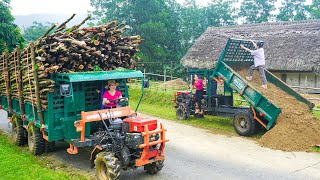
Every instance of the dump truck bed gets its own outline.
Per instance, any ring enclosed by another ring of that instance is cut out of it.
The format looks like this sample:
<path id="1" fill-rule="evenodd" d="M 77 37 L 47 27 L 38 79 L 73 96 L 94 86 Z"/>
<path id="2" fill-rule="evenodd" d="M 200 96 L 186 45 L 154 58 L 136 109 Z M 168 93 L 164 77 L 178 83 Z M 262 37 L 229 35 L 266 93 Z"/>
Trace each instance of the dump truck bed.
<path id="1" fill-rule="evenodd" d="M 246 100 L 250 105 L 255 113 L 263 116 L 266 121 L 262 124 L 265 128 L 269 130 L 273 126 L 282 110 L 273 103 L 260 92 L 251 85 L 248 81 L 238 74 L 238 73 L 234 70 L 244 68 L 248 69 L 253 63 L 253 56 L 249 53 L 240 48 L 240 44 L 242 44 L 250 49 L 254 49 L 253 45 L 250 41 L 246 40 L 236 39 L 229 38 L 229 39 L 224 49 L 221 54 L 213 72 L 213 76 L 220 76 L 224 81 L 224 85 L 230 87 Z M 271 73 L 270 71 L 265 71 L 268 82 L 273 84 L 294 97 L 298 100 L 306 104 L 312 109 L 315 105 L 304 98 L 299 94 Z"/>

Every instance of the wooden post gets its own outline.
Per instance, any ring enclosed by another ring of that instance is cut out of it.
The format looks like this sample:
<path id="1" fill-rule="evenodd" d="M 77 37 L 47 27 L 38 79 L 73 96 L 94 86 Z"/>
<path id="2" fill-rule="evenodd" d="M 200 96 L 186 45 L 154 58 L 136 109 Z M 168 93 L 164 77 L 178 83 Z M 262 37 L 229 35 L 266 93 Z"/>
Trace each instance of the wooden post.
<path id="1" fill-rule="evenodd" d="M 307 75 L 306 73 L 305 80 L 305 94 L 307 94 Z"/>
<path id="2" fill-rule="evenodd" d="M 21 55 L 20 47 L 18 46 L 16 47 L 17 51 L 17 72 L 16 76 L 18 76 L 17 79 L 18 83 L 17 81 L 18 93 L 19 104 L 20 106 L 21 116 L 24 116 L 25 114 L 23 98 L 22 89 L 22 76 L 21 65 L 20 61 L 21 61 L 20 53 Z"/>
<path id="3" fill-rule="evenodd" d="M 35 67 L 36 65 L 35 58 L 34 43 L 32 42 L 30 43 L 31 57 L 32 69 L 33 73 L 35 90 L 36 102 L 38 116 L 41 124 L 41 128 L 43 127 L 44 123 L 44 119 L 43 119 L 41 103 L 40 96 L 39 84 L 38 77 L 38 71 Z"/>
<path id="4" fill-rule="evenodd" d="M 10 83 L 9 72 L 8 63 L 8 59 L 9 53 L 8 55 L 8 50 L 6 50 L 5 53 L 5 66 L 4 73 L 5 77 L 4 77 L 6 85 L 6 91 L 8 106 L 8 112 L 11 113 L 12 113 L 12 104 L 10 90 L 9 91 L 10 87 Z"/>

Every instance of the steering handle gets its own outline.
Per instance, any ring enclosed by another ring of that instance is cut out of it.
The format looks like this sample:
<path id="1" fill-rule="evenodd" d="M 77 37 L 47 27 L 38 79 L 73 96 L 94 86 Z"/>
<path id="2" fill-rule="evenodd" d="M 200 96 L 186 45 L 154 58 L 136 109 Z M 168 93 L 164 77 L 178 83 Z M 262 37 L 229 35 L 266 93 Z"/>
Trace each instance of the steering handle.
<path id="1" fill-rule="evenodd" d="M 116 102 L 116 103 L 121 101 L 124 102 L 129 100 L 125 97 L 121 97 L 123 98 L 112 99 L 114 100 L 109 100 L 109 102 Z"/>

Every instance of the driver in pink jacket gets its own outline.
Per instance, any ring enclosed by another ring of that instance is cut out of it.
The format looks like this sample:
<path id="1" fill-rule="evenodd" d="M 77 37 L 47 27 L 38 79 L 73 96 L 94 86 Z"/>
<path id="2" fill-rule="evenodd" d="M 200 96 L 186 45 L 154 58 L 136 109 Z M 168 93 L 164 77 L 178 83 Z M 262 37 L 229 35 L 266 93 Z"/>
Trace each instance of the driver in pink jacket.
<path id="1" fill-rule="evenodd" d="M 119 85 L 114 81 L 116 80 L 110 80 L 109 79 L 107 87 L 105 88 L 110 89 L 104 93 L 103 96 L 103 103 L 105 106 L 105 108 L 116 108 L 117 106 L 117 104 L 113 101 L 111 101 L 119 98 L 122 98 L 122 95 L 120 91 L 118 90 L 116 90 L 117 85 Z"/>

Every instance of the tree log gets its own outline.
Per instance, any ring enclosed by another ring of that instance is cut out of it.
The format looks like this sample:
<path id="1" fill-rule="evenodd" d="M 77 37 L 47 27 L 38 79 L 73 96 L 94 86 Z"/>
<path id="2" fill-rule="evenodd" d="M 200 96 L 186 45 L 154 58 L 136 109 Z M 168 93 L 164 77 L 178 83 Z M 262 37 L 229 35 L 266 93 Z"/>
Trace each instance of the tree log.
<path id="1" fill-rule="evenodd" d="M 60 31 L 64 29 L 65 29 L 66 25 L 69 21 L 73 19 L 73 17 L 77 14 L 73 14 L 71 17 L 64 22 L 58 26 L 55 32 L 55 33 Z"/>

